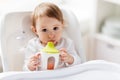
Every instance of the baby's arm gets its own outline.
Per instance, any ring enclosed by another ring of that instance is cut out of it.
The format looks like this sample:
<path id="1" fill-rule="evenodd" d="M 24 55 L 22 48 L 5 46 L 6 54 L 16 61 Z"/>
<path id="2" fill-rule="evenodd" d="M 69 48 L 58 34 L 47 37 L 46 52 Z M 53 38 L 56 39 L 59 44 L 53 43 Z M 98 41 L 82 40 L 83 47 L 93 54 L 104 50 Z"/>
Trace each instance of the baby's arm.
<path id="1" fill-rule="evenodd" d="M 64 39 L 62 44 L 64 44 L 62 49 L 60 49 L 60 57 L 61 61 L 66 63 L 67 63 L 66 66 L 71 65 L 77 64 L 82 62 L 81 61 L 81 60 L 77 53 L 77 52 L 74 45 L 73 41 L 69 39 Z M 65 54 L 66 57 L 64 57 Z M 65 48 L 65 49 L 64 50 L 64 48 Z M 64 60 L 65 61 L 63 61 L 63 60 Z"/>
<path id="2" fill-rule="evenodd" d="M 24 50 L 25 55 L 24 64 L 23 70 L 28 71 L 32 71 L 36 70 L 36 68 L 38 65 L 39 63 L 40 65 L 39 60 L 38 58 L 40 58 L 40 54 L 35 54 L 38 52 L 36 47 L 35 40 L 36 39 L 33 39 L 29 41 Z"/>

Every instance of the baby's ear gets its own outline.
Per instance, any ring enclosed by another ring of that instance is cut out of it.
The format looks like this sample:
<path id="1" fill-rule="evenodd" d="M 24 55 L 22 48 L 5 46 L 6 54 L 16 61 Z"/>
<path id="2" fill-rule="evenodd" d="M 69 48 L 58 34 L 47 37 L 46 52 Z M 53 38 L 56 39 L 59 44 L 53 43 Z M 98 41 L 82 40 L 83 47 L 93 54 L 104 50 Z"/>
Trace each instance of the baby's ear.
<path id="1" fill-rule="evenodd" d="M 31 30 L 35 33 L 37 32 L 35 27 L 33 26 L 31 26 Z"/>

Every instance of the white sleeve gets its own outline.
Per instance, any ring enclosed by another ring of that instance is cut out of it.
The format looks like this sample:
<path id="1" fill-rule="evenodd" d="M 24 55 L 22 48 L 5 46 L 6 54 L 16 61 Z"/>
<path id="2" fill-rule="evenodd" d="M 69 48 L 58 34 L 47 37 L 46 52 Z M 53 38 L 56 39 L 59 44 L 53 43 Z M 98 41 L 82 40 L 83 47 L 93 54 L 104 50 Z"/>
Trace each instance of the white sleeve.
<path id="1" fill-rule="evenodd" d="M 27 65 L 29 58 L 37 52 L 37 50 L 35 45 L 35 41 L 34 40 L 30 40 L 24 50 L 25 56 L 23 70 L 26 71 L 30 71 L 27 66 Z"/>

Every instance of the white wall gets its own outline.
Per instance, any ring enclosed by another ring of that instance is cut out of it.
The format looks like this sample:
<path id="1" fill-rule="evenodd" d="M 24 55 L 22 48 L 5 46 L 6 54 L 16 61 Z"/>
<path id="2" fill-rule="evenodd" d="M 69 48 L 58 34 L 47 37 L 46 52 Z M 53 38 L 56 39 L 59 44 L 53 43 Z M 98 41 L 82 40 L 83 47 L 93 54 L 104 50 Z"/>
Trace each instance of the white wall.
<path id="1" fill-rule="evenodd" d="M 95 7 L 94 9 L 95 2 L 94 4 L 95 0 L 0 0 L 0 15 L 4 14 L 4 12 L 19 11 L 34 11 L 32 10 L 36 7 L 35 6 L 42 2 L 48 1 L 50 2 L 54 2 L 56 4 L 62 6 L 60 5 L 64 6 L 62 5 L 69 7 L 72 11 L 73 9 L 73 11 L 76 15 L 80 23 L 81 27 L 81 32 L 84 34 L 89 31 L 89 27 L 91 22 L 92 17 L 93 17 Z"/>

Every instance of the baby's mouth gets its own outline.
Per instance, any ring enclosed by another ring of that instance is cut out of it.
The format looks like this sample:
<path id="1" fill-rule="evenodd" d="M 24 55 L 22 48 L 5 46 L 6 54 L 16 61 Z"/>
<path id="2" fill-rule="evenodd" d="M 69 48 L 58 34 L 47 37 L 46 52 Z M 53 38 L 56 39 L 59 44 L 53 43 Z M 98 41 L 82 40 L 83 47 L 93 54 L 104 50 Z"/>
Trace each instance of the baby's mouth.
<path id="1" fill-rule="evenodd" d="M 55 45 L 56 45 L 56 41 L 54 40 L 50 40 L 47 42 L 53 42 L 54 44 Z"/>
<path id="2" fill-rule="evenodd" d="M 55 40 L 50 40 L 47 42 L 53 42 L 54 44 Z"/>

